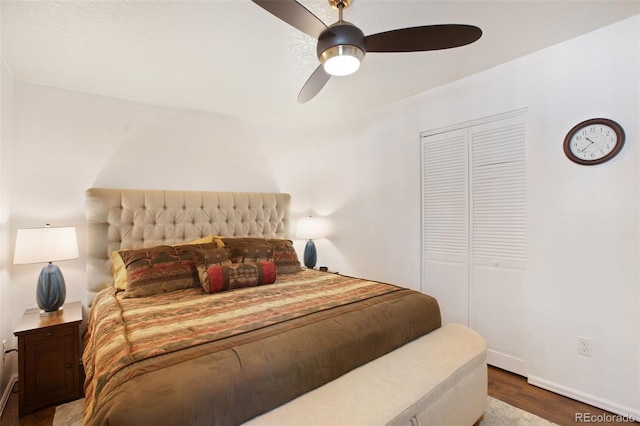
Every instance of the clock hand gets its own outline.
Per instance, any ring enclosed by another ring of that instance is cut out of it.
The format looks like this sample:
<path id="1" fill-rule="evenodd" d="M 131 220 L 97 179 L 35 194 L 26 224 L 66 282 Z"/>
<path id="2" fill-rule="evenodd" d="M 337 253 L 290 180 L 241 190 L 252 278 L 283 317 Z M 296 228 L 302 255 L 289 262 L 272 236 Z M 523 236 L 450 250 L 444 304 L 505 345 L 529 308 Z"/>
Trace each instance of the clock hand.
<path id="1" fill-rule="evenodd" d="M 590 143 L 581 150 L 578 150 L 578 152 L 583 152 L 589 147 L 593 144 L 596 144 L 591 139 L 587 138 L 586 138 Z"/>

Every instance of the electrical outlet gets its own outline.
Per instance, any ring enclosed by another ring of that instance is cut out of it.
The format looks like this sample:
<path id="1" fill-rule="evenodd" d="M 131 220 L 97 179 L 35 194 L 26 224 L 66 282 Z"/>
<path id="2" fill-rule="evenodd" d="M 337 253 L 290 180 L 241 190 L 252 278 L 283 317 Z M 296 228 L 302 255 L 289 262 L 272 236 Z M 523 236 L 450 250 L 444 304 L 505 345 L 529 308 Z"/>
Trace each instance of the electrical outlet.
<path id="1" fill-rule="evenodd" d="M 592 356 L 592 340 L 588 338 L 586 338 L 578 337 L 578 343 L 577 350 L 578 354 L 579 354 L 590 357 Z"/>

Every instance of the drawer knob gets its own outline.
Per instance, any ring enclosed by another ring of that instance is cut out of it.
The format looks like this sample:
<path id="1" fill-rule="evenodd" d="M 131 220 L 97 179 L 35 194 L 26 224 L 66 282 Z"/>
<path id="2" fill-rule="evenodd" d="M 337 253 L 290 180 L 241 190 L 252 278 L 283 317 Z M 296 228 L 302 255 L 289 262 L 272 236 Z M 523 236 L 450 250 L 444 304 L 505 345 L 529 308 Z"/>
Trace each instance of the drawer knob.
<path id="1" fill-rule="evenodd" d="M 53 335 L 53 333 L 52 332 L 48 332 L 46 336 L 48 337 L 52 337 Z"/>
<path id="2" fill-rule="evenodd" d="M 66 366 L 66 368 L 71 369 L 73 365 L 72 363 L 68 363 Z"/>

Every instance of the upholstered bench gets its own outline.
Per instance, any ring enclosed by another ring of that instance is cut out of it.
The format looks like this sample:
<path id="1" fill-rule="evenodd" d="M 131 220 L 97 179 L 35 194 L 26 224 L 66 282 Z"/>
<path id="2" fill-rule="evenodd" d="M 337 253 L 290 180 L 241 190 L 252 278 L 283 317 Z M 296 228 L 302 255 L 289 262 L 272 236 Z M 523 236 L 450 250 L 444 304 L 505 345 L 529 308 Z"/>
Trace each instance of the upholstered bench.
<path id="1" fill-rule="evenodd" d="M 448 324 L 406 345 L 387 356 L 372 361 L 327 384 L 246 423 L 252 425 L 410 425 L 458 426 L 475 424 L 484 415 L 487 399 L 486 345 L 483 338 L 473 330 L 458 324 Z"/>

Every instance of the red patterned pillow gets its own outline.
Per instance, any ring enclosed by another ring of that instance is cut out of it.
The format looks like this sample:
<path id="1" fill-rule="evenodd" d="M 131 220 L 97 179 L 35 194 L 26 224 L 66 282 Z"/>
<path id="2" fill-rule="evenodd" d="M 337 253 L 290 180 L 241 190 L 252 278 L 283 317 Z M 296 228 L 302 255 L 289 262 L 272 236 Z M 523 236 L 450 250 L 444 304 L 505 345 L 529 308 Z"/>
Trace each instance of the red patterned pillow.
<path id="1" fill-rule="evenodd" d="M 198 280 L 195 268 L 195 258 L 192 252 L 183 252 L 176 247 L 166 246 L 158 246 L 149 248 L 122 251 L 120 255 L 126 268 L 127 286 L 123 297 L 139 297 L 162 293 L 170 292 L 181 289 L 193 287 L 194 279 Z"/>
<path id="2" fill-rule="evenodd" d="M 241 263 L 265 261 L 274 261 L 273 248 L 265 239 L 253 238 L 223 238 L 223 239 L 228 256 L 233 263 Z"/>
<path id="3" fill-rule="evenodd" d="M 223 248 L 217 248 L 215 242 L 204 244 L 196 244 L 184 246 L 159 246 L 147 248 L 119 251 L 120 255 L 126 268 L 127 284 L 124 297 L 128 298 L 148 296 L 161 293 L 165 293 L 197 286 L 200 282 L 196 265 L 199 260 L 206 258 L 209 264 L 218 263 L 230 263 Z"/>
<path id="4" fill-rule="evenodd" d="M 263 261 L 274 261 L 276 265 L 278 274 L 289 274 L 303 271 L 295 249 L 291 240 L 281 239 L 270 239 L 251 237 L 241 237 L 237 238 L 226 237 L 222 238 L 230 258 L 233 263 L 239 263 Z"/>
<path id="5" fill-rule="evenodd" d="M 274 261 L 277 268 L 278 274 L 288 274 L 300 272 L 302 269 L 296 252 L 291 240 L 279 239 L 270 239 L 266 241 L 273 247 L 274 253 Z"/>
<path id="6" fill-rule="evenodd" d="M 274 262 L 261 261 L 254 263 L 239 263 L 219 265 L 212 265 L 207 268 L 207 282 L 202 282 L 203 289 L 209 293 L 213 293 L 241 288 L 270 284 L 276 282 L 276 268 Z"/>

